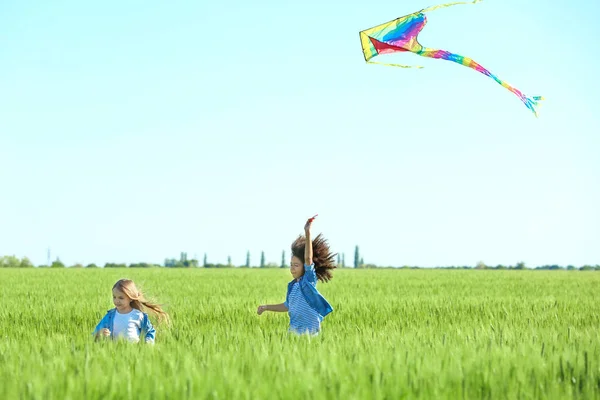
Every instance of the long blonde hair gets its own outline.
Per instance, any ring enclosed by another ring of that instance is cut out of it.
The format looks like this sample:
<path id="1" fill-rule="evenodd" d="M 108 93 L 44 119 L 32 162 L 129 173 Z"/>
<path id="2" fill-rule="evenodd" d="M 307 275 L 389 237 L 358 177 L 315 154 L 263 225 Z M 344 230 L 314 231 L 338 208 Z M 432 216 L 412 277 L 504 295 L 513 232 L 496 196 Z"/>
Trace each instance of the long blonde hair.
<path id="1" fill-rule="evenodd" d="M 113 289 L 116 289 L 122 292 L 131 299 L 130 303 L 131 307 L 143 312 L 145 307 L 157 315 L 159 322 L 163 321 L 169 322 L 170 319 L 168 314 L 162 309 L 161 305 L 148 301 L 142 292 L 138 290 L 134 282 L 128 279 L 121 279 L 114 284 Z"/>

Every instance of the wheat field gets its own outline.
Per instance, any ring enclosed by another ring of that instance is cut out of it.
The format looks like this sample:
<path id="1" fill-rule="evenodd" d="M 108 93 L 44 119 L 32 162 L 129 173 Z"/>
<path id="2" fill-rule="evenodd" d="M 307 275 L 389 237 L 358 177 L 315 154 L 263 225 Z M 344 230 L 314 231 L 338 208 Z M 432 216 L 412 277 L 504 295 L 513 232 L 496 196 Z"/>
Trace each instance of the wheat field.
<path id="1" fill-rule="evenodd" d="M 290 275 L 286 269 L 203 269 L 132 268 L 126 269 L 0 269 L 0 399 L 117 399 L 136 398 L 159 399 L 413 399 L 531 399 L 600 398 L 600 273 L 573 271 L 373 270 L 336 269 L 333 281 L 317 286 L 336 310 L 324 319 L 319 337 L 298 337 L 287 333 L 287 313 L 256 314 L 257 305 L 283 302 Z M 171 325 L 158 325 L 155 346 L 93 341 L 91 331 L 112 304 L 111 286 L 123 276 L 134 280 L 149 297 L 163 304 L 173 320 Z"/>

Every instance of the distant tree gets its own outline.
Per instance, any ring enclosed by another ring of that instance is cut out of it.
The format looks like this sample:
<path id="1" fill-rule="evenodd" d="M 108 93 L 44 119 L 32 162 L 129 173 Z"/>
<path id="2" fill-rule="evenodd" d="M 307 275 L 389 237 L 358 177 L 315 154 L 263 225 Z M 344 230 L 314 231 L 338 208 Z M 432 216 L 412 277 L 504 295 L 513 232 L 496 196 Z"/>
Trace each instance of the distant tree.
<path id="1" fill-rule="evenodd" d="M 581 267 L 578 269 L 581 271 L 591 271 L 595 270 L 595 268 L 589 265 L 585 265 Z"/>
<path id="2" fill-rule="evenodd" d="M 345 263 L 345 253 L 342 253 L 342 268 L 345 268 L 346 264 Z"/>
<path id="3" fill-rule="evenodd" d="M 166 267 L 174 267 L 176 260 L 168 258 L 165 258 L 164 265 Z"/>
<path id="4" fill-rule="evenodd" d="M 359 246 L 357 245 L 355 246 L 354 261 L 354 268 L 358 268 L 359 266 L 360 261 Z"/>
<path id="5" fill-rule="evenodd" d="M 204 253 L 204 257 L 203 262 L 204 267 L 207 267 L 208 264 L 207 259 L 207 255 L 208 254 Z"/>
<path id="6" fill-rule="evenodd" d="M 560 266 L 555 264 L 553 265 L 547 265 L 536 267 L 536 269 L 549 270 L 557 270 L 564 269 Z"/>
<path id="7" fill-rule="evenodd" d="M 72 266 L 70 267 L 73 268 L 83 268 L 83 265 L 81 263 L 77 263 Z"/>
<path id="8" fill-rule="evenodd" d="M 515 269 L 522 270 L 526 268 L 525 263 L 523 262 L 518 262 L 515 267 Z"/>
<path id="9" fill-rule="evenodd" d="M 20 262 L 19 267 L 22 268 L 32 268 L 33 266 L 33 265 L 29 259 L 30 258 L 24 257 L 23 257 Z"/>
<path id="10" fill-rule="evenodd" d="M 487 267 L 483 261 L 480 261 L 476 264 L 475 269 L 487 269 Z"/>
<path id="11" fill-rule="evenodd" d="M 496 266 L 495 269 L 502 270 L 506 269 L 506 266 L 505 266 L 501 264 L 500 264 Z"/>
<path id="12" fill-rule="evenodd" d="M 104 266 L 104 268 L 126 268 L 127 266 L 126 264 L 120 263 L 119 264 L 115 263 L 106 263 Z"/>
<path id="13" fill-rule="evenodd" d="M 226 264 L 218 263 L 217 264 L 209 263 L 208 265 L 207 263 L 207 268 L 227 268 L 227 266 Z"/>
<path id="14" fill-rule="evenodd" d="M 140 263 L 134 263 L 129 265 L 129 268 L 149 268 L 153 266 L 154 265 L 147 263 L 144 262 Z M 184 266 L 186 265 L 184 264 L 183 264 Z M 187 264 L 187 261 L 186 262 Z"/>
<path id="15" fill-rule="evenodd" d="M 287 263 L 286 264 L 285 254 L 285 250 L 283 250 L 282 253 L 281 263 L 280 267 L 283 268 L 285 268 Z"/>
<path id="16" fill-rule="evenodd" d="M 231 256 L 228 256 L 227 261 L 227 266 L 230 267 L 232 266 Z"/>
<path id="17" fill-rule="evenodd" d="M 0 267 L 7 268 L 16 268 L 20 267 L 21 263 L 21 262 L 16 256 L 12 255 L 13 256 L 4 256 L 0 258 Z"/>
<path id="18" fill-rule="evenodd" d="M 89 264 L 84 268 L 98 268 L 98 266 L 96 264 L 92 263 L 90 264 Z"/>
<path id="19" fill-rule="evenodd" d="M 246 259 L 245 267 L 249 268 L 250 266 L 250 252 L 248 251 L 247 250 Z"/>
<path id="20" fill-rule="evenodd" d="M 572 265 L 568 265 L 567 268 L 567 270 L 571 270 L 570 271 L 577 269 Z"/>
<path id="21" fill-rule="evenodd" d="M 57 258 L 53 263 L 52 261 L 51 268 L 65 268 L 65 265 L 61 262 L 59 258 Z"/>
<path id="22" fill-rule="evenodd" d="M 337 257 L 337 267 L 341 267 L 341 256 L 338 252 Z"/>
<path id="23" fill-rule="evenodd" d="M 361 268 L 365 265 L 363 257 L 361 257 L 360 260 L 359 267 L 361 267 Z"/>
<path id="24" fill-rule="evenodd" d="M 265 267 L 265 256 L 264 251 L 261 251 L 260 267 L 263 268 Z"/>

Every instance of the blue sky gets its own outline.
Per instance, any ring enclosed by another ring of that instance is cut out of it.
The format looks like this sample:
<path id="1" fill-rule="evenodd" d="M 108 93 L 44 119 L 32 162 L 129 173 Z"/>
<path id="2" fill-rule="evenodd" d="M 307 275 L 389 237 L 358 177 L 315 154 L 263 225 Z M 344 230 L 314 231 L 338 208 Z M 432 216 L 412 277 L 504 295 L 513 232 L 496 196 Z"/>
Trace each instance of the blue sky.
<path id="1" fill-rule="evenodd" d="M 365 261 L 382 265 L 474 265 L 481 260 L 490 265 L 600 264 L 600 138 L 598 54 L 600 2 L 578 0 L 567 2 L 496 0 L 433 11 L 419 39 L 423 45 L 468 56 L 528 95 L 546 96 L 538 120 L 514 95 L 485 76 L 457 64 L 410 55 L 384 55 L 379 60 L 426 67 L 410 70 L 364 64 L 358 31 L 438 3 L 418 1 L 277 1 L 273 0 L 216 2 L 146 0 L 87 2 L 69 0 L 52 2 L 3 0 L 0 11 L 0 254 L 27 256 L 36 264 L 45 263 L 47 247 L 65 263 L 158 262 L 187 250 L 189 256 L 208 254 L 208 262 L 244 263 L 247 249 L 256 265 L 263 250 L 268 261 L 278 262 L 309 217 L 318 212 L 314 233 L 322 232 L 351 265 L 354 245 L 359 245 Z"/>

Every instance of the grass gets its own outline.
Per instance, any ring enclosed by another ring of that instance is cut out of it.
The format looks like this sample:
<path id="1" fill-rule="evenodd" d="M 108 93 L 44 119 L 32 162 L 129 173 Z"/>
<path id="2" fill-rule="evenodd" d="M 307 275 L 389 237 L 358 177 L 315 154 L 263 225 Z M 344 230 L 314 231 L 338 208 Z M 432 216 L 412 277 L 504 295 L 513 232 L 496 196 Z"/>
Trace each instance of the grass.
<path id="1" fill-rule="evenodd" d="M 286 269 L 138 269 L 22 270 L 2 269 L 0 279 L 0 399 L 50 399 L 149 398 L 232 399 L 283 398 L 400 399 L 404 398 L 449 399 L 529 399 L 600 398 L 600 308 L 598 301 L 600 274 L 594 272 L 560 271 L 373 270 L 337 270 L 331 283 L 317 285 L 336 310 L 324 319 L 322 335 L 312 338 L 287 335 L 288 316 L 284 313 L 255 314 L 258 304 L 283 302 L 290 275 Z M 123 276 L 133 279 L 149 296 L 164 304 L 174 321 L 171 327 L 158 326 L 156 346 L 93 341 L 91 331 L 111 306 L 111 284 Z"/>

